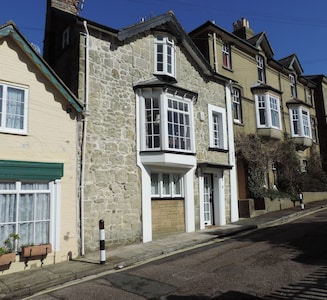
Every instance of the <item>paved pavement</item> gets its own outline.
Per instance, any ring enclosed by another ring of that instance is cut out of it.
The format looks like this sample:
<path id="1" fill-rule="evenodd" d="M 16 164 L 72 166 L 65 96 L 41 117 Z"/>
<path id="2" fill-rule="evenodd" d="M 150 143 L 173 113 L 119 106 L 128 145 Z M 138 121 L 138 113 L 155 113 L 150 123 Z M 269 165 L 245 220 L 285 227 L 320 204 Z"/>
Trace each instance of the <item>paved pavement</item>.
<path id="1" fill-rule="evenodd" d="M 81 258 L 52 265 L 44 266 L 36 269 L 5 275 L 0 275 L 0 299 L 20 299 L 32 295 L 45 289 L 72 282 L 80 281 L 97 276 L 102 273 L 104 274 L 135 265 L 140 264 L 172 254 L 219 241 L 234 235 L 251 230 L 283 224 L 300 217 L 323 209 L 327 209 L 327 200 L 323 201 L 308 203 L 303 210 L 298 206 L 291 208 L 265 214 L 254 218 L 242 219 L 234 223 L 208 229 L 191 233 L 183 233 L 170 236 L 166 238 L 143 244 L 143 243 L 119 247 L 110 251 L 106 251 L 107 260 L 105 264 L 100 264 L 100 253 L 91 253 Z"/>

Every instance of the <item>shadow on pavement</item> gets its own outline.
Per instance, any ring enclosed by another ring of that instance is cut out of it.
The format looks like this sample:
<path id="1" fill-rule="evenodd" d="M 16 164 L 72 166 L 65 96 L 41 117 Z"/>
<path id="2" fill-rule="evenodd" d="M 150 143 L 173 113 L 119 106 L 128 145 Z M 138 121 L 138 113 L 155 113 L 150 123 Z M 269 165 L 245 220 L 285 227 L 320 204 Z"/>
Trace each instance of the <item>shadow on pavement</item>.
<path id="1" fill-rule="evenodd" d="M 187 296 L 183 296 L 171 295 L 165 298 L 168 300 L 195 300 L 263 300 L 263 298 L 261 298 L 251 295 L 235 291 L 229 291 L 219 296 L 213 298 L 202 296 L 193 296 L 191 295 Z"/>

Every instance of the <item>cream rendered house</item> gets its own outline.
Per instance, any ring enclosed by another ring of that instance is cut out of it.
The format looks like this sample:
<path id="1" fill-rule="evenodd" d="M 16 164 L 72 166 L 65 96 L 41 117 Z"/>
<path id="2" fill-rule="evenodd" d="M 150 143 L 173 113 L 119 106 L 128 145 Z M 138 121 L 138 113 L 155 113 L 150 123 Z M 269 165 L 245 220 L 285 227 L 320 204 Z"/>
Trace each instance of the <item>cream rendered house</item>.
<path id="1" fill-rule="evenodd" d="M 68 89 L 16 28 L 15 24 L 10 22 L 0 27 L 0 179 L 0 247 L 2 247 L 5 239 L 12 233 L 18 233 L 20 238 L 15 248 L 17 255 L 16 262 L 12 263 L 9 270 L 3 273 L 18 271 L 41 265 L 41 260 L 28 259 L 25 266 L 25 259 L 19 258 L 21 246 L 51 243 L 52 251 L 44 258 L 43 263 L 50 264 L 65 261 L 69 257 L 75 257 L 78 253 L 78 238 L 77 171 L 77 121 L 82 109 L 76 98 Z M 1 266 L 1 271 L 7 268 Z"/>

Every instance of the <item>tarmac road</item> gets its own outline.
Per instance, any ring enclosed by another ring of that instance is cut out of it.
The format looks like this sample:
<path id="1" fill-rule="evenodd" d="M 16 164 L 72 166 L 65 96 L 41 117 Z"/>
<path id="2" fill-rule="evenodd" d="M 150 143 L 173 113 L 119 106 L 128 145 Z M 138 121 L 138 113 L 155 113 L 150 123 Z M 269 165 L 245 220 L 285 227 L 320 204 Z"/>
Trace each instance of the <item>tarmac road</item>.
<path id="1" fill-rule="evenodd" d="M 51 291 L 46 294 L 35 296 L 28 299 L 175 299 L 277 299 L 327 299 L 327 211 L 323 210 L 313 214 L 305 216 L 290 223 L 278 226 L 257 230 L 247 234 L 236 235 L 225 241 L 187 251 L 137 267 L 99 277 L 82 283 Z"/>

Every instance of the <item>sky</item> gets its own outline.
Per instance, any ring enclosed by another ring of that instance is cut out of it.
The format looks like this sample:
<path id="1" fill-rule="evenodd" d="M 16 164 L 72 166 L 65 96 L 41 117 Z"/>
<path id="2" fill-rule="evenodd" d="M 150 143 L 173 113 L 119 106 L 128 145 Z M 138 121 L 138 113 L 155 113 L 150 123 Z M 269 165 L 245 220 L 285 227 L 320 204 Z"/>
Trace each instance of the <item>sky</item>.
<path id="1" fill-rule="evenodd" d="M 327 74 L 327 0 L 314 0 L 310 1 L 300 0 L 277 0 L 273 1 L 261 0 L 141 0 L 84 0 L 83 10 L 80 12 L 80 16 L 87 19 L 115 29 L 120 29 L 140 22 L 142 18 L 147 19 L 173 10 L 178 20 L 188 33 L 209 20 L 215 21 L 216 25 L 230 32 L 234 29 L 232 23 L 243 17 L 249 20 L 249 23 L 255 34 L 265 32 L 274 52 L 274 59 L 278 60 L 294 53 L 296 54 L 304 70 L 304 75 Z M 0 13 L 0 21 L 1 25 L 12 19 L 22 34 L 33 44 L 38 46 L 42 52 L 43 44 L 46 9 L 46 0 L 9 0 L 2 3 Z"/>

